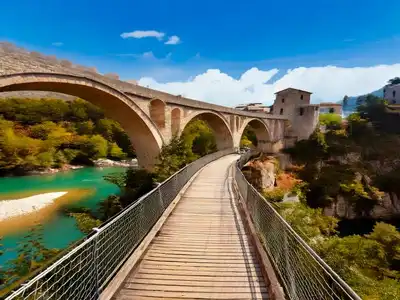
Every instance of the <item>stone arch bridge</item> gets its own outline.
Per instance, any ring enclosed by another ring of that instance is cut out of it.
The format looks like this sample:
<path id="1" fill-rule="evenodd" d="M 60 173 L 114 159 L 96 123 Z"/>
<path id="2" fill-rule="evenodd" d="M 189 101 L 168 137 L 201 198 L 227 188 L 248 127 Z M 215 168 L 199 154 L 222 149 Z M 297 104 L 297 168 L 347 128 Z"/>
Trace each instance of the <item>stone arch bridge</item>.
<path id="1" fill-rule="evenodd" d="M 180 135 L 187 124 L 193 119 L 201 119 L 207 122 L 215 134 L 219 150 L 239 147 L 241 137 L 246 126 L 250 125 L 254 130 L 259 141 L 258 148 L 265 152 L 276 152 L 285 146 L 285 134 L 290 124 L 285 117 L 260 113 L 253 113 L 190 99 L 161 92 L 139 86 L 135 84 L 118 80 L 115 76 L 102 76 L 92 69 L 75 66 L 68 62 L 62 61 L 33 52 L 27 52 L 7 44 L 0 44 L 0 92 L 21 91 L 48 91 L 66 94 L 82 98 L 104 109 L 107 115 L 119 122 L 129 135 L 138 157 L 139 164 L 146 168 L 151 168 L 163 144 L 168 143 L 174 134 Z"/>

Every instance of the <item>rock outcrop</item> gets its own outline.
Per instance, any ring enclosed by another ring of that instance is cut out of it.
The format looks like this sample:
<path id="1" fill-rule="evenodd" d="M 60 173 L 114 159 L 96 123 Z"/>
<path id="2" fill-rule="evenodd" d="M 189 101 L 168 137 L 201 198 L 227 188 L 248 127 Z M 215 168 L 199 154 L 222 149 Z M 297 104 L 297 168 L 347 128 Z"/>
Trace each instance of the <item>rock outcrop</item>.
<path id="1" fill-rule="evenodd" d="M 138 167 L 138 163 L 137 159 L 125 160 L 118 161 L 114 161 L 109 159 L 99 159 L 93 162 L 96 167 Z"/>
<path id="2" fill-rule="evenodd" d="M 374 206 L 367 216 L 362 216 L 376 219 L 387 219 L 395 217 L 400 215 L 400 199 L 396 194 L 392 193 L 385 193 L 383 197 L 379 200 L 377 205 Z M 335 201 L 328 207 L 324 207 L 324 214 L 328 216 L 332 216 L 340 218 L 349 219 L 355 219 L 361 216 L 355 211 L 354 206 L 341 195 L 338 195 Z"/>
<path id="3" fill-rule="evenodd" d="M 250 161 L 243 167 L 243 172 L 248 180 L 253 184 L 256 189 L 261 190 L 271 190 L 275 185 L 276 181 L 276 177 L 277 167 L 276 169 L 277 162 L 275 158 L 271 156 L 263 157 L 262 158 Z"/>

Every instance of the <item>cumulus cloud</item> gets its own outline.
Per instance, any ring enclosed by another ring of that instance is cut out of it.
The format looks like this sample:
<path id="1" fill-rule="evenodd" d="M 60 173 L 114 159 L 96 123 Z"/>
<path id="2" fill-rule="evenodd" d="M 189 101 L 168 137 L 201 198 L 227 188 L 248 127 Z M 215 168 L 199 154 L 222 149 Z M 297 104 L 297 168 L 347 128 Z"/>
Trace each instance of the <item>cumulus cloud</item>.
<path id="1" fill-rule="evenodd" d="M 131 38 L 135 38 L 138 39 L 151 37 L 154 38 L 161 40 L 164 38 L 165 34 L 165 33 L 153 30 L 145 30 L 147 31 L 135 30 L 137 31 L 129 32 L 125 32 L 120 35 L 123 39 Z"/>
<path id="2" fill-rule="evenodd" d="M 241 103 L 256 102 L 262 102 L 268 104 L 272 104 L 275 97 L 274 92 L 290 87 L 307 90 L 313 93 L 312 102 L 317 103 L 324 101 L 337 101 L 342 99 L 344 95 L 354 96 L 364 94 L 381 88 L 389 79 L 400 75 L 400 64 L 380 65 L 369 67 L 346 68 L 333 66 L 315 67 L 301 67 L 287 70 L 277 81 L 272 79 L 279 73 L 278 68 L 265 71 L 254 68 L 249 69 L 237 79 L 217 69 L 210 69 L 203 73 L 184 81 L 161 83 L 149 77 L 139 79 L 139 85 L 145 86 L 170 93 L 204 101 L 229 106 L 234 106 Z"/>
<path id="3" fill-rule="evenodd" d="M 179 37 L 175 35 L 171 36 L 170 36 L 168 40 L 168 41 L 165 42 L 165 44 L 170 45 L 175 45 L 180 43 L 181 41 Z"/>
<path id="4" fill-rule="evenodd" d="M 60 47 L 64 45 L 63 42 L 54 42 L 53 41 L 52 46 Z"/>

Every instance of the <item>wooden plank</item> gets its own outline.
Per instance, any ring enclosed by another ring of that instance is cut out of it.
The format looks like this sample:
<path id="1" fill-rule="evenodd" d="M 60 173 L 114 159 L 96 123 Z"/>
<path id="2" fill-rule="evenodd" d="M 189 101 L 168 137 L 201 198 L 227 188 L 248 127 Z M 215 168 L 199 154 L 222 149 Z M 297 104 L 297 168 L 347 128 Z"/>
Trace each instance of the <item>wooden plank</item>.
<path id="1" fill-rule="evenodd" d="M 146 255 L 149 257 L 167 257 L 174 258 L 185 257 L 189 259 L 191 258 L 195 258 L 220 259 L 235 260 L 240 259 L 238 260 L 249 259 L 256 259 L 255 255 L 250 253 L 246 254 L 240 252 L 240 253 L 231 254 L 231 253 L 228 254 L 224 252 L 216 253 L 207 253 L 209 252 L 199 253 L 193 252 L 173 251 L 171 250 L 162 252 L 160 251 L 152 250 Z"/>
<path id="2" fill-rule="evenodd" d="M 256 270 L 251 270 L 247 272 L 245 271 L 235 272 L 231 272 L 231 271 L 227 269 L 223 271 L 217 271 L 219 272 L 214 271 L 200 270 L 198 271 L 194 274 L 193 271 L 183 270 L 172 270 L 150 269 L 143 269 L 139 268 L 139 273 L 154 274 L 175 275 L 184 275 L 189 277 L 195 275 L 202 276 L 220 276 L 225 277 L 223 276 L 240 277 L 246 276 L 249 277 L 260 277 L 262 276 L 261 272 L 260 272 Z"/>
<path id="3" fill-rule="evenodd" d="M 250 287 L 261 288 L 265 286 L 262 280 L 256 280 L 249 282 L 248 278 L 244 277 L 240 282 L 236 277 L 236 281 L 217 281 L 210 279 L 204 279 L 204 277 L 199 277 L 203 280 L 193 279 L 191 275 L 190 280 L 182 280 L 182 278 L 174 279 L 169 276 L 165 276 L 160 278 L 145 278 L 135 277 L 126 281 L 128 283 L 140 284 L 159 285 L 174 285 L 196 287 Z"/>
<path id="4" fill-rule="evenodd" d="M 184 247 L 181 245 L 174 245 L 166 247 L 163 245 L 153 245 L 151 249 L 153 250 L 162 251 L 183 251 L 193 253 L 193 255 L 201 254 L 218 255 L 222 254 L 223 255 L 225 254 L 229 256 L 230 255 L 247 255 L 252 254 L 254 253 L 254 249 L 250 247 L 250 248 L 239 247 L 237 248 L 226 248 L 228 247 L 223 248 L 217 247 L 219 248 L 209 248 L 211 247 L 206 248 L 202 247 L 203 248 L 197 247 Z"/>
<path id="5" fill-rule="evenodd" d="M 187 249 L 197 249 L 200 251 L 216 250 L 220 251 L 227 250 L 231 250 L 242 251 L 254 249 L 253 248 L 250 244 L 245 245 L 235 244 L 224 244 L 206 243 L 208 244 L 202 243 L 180 242 L 180 243 L 164 241 L 156 241 L 155 240 L 154 245 L 158 246 L 161 248 L 168 248 L 175 249 L 173 248 Z"/>
<path id="6" fill-rule="evenodd" d="M 202 261 L 204 262 L 196 261 L 155 261 L 145 260 L 141 266 L 139 270 L 157 269 L 161 270 L 194 271 L 201 271 L 224 272 L 229 269 L 232 272 L 246 272 L 259 271 L 261 267 L 257 264 L 249 263 L 236 264 L 231 262 L 230 263 L 220 264 L 213 263 Z"/>
<path id="7" fill-rule="evenodd" d="M 159 299 L 170 298 L 172 297 L 182 299 L 268 299 L 267 293 L 263 293 L 255 292 L 250 295 L 247 293 L 220 293 L 216 292 L 212 293 L 208 292 L 180 292 L 160 291 L 156 291 L 123 289 L 120 293 L 122 297 L 118 299 L 137 299 L 136 297 L 138 296 L 155 297 Z M 135 297 L 133 298 L 127 298 L 129 297 Z"/>
<path id="8" fill-rule="evenodd" d="M 162 234 L 191 234 L 195 235 L 200 234 L 221 235 L 242 235 L 247 236 L 246 232 L 232 229 L 233 230 L 224 229 L 218 230 L 211 228 L 203 228 L 191 229 L 193 230 L 183 228 L 175 229 L 175 230 L 170 227 L 167 227 L 163 228 Z"/>
<path id="9" fill-rule="evenodd" d="M 246 275 L 242 276 L 203 276 L 196 274 L 190 276 L 178 274 L 179 275 L 172 275 L 170 274 L 167 276 L 163 274 L 151 274 L 138 272 L 135 276 L 127 278 L 127 283 L 137 279 L 150 280 L 154 279 L 165 280 L 172 280 L 182 282 L 209 282 L 209 281 L 229 284 L 238 283 L 249 283 L 249 282 L 262 284 L 265 282 L 261 276 L 256 276 L 250 277 Z"/>
<path id="10" fill-rule="evenodd" d="M 123 289 L 138 290 L 156 291 L 173 292 L 189 292 L 214 293 L 212 292 L 221 293 L 244 293 L 248 294 L 257 293 L 267 293 L 267 288 L 258 286 L 230 287 L 225 287 L 209 285 L 210 286 L 193 286 L 180 285 L 172 284 L 174 285 L 164 284 L 152 284 L 130 283 L 126 283 Z"/>
<path id="11" fill-rule="evenodd" d="M 247 258 L 240 257 L 236 258 L 231 257 L 231 258 L 212 257 L 212 258 L 208 257 L 178 256 L 168 256 L 164 257 L 156 256 L 148 256 L 145 261 L 151 262 L 155 262 L 159 263 L 164 262 L 175 262 L 179 263 L 183 262 L 189 264 L 189 263 L 196 264 L 212 264 L 216 266 L 222 266 L 220 265 L 226 266 L 226 264 L 235 265 L 239 265 L 243 266 L 251 264 L 256 265 L 257 261 L 255 257 Z"/>
<path id="12" fill-rule="evenodd" d="M 241 244 L 249 243 L 248 239 L 247 241 L 247 236 L 239 235 L 230 235 L 232 234 L 218 235 L 196 234 L 195 235 L 189 234 L 170 234 L 162 233 L 158 235 L 158 239 L 169 239 L 173 241 L 189 241 L 212 242 L 235 242 Z"/>

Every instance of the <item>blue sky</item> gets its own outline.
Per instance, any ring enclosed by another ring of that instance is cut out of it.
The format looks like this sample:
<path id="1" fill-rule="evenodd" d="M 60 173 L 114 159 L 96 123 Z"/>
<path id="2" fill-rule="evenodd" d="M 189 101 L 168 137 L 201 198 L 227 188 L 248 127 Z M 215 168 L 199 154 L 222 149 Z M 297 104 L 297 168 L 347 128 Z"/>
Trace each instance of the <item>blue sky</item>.
<path id="1" fill-rule="evenodd" d="M 400 1 L 355 0 L 251 1 L 225 0 L 181 1 L 175 0 L 135 1 L 121 0 L 105 1 L 71 0 L 67 1 L 55 0 L 15 0 L 2 2 L 0 13 L 0 38 L 30 49 L 56 55 L 84 65 L 95 66 L 101 72 L 118 72 L 123 79 L 138 79 L 146 77 L 142 82 L 171 92 L 169 83 L 190 82 L 199 75 L 206 74 L 208 69 L 215 69 L 235 80 L 239 80 L 244 73 L 252 68 L 264 71 L 279 69 L 272 78 L 264 77 L 272 83 L 287 75 L 287 69 L 322 67 L 333 65 L 347 70 L 358 67 L 374 67 L 382 64 L 391 65 L 400 63 Z M 155 31 L 164 37 L 122 38 L 121 34 L 136 31 Z M 379 86 L 387 79 L 382 77 L 370 86 L 370 91 Z M 179 36 L 179 44 L 165 44 L 171 36 Z M 341 93 L 364 91 L 365 87 L 358 89 L 344 88 Z M 319 92 L 317 99 L 335 97 Z M 397 66 L 395 70 L 390 69 L 390 74 L 397 72 Z M 189 96 L 200 98 L 207 96 L 192 96 L 189 91 Z M 261 79 L 257 76 L 255 84 Z M 307 88 L 310 83 L 303 83 Z M 361 79 L 354 78 L 355 83 Z"/>

